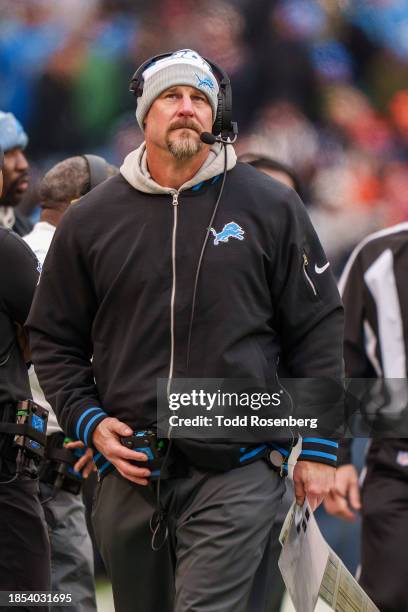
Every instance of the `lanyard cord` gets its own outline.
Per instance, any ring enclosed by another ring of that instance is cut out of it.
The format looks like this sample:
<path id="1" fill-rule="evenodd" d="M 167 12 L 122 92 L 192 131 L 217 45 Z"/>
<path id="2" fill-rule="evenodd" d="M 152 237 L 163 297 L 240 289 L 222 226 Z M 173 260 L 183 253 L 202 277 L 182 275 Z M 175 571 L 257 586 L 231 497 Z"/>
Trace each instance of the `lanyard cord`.
<path id="1" fill-rule="evenodd" d="M 192 332 L 196 301 L 198 281 L 205 250 L 218 208 L 223 193 L 227 172 L 227 144 L 223 142 L 224 150 L 224 167 L 221 187 L 210 219 L 205 237 L 202 246 L 195 276 L 191 312 L 189 326 L 186 362 L 186 369 L 188 370 L 190 359 L 190 355 Z"/>

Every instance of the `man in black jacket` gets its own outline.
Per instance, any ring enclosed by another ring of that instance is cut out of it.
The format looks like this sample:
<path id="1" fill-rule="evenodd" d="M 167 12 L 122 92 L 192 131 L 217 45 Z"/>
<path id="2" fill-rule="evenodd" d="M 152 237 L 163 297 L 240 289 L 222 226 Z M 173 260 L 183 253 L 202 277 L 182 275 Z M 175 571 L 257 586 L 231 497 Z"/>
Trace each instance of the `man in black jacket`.
<path id="1" fill-rule="evenodd" d="M 0 227 L 10 228 L 22 237 L 32 230 L 32 225 L 28 219 L 19 211 L 16 208 L 28 187 L 28 163 L 24 153 L 24 150 L 28 142 L 28 137 L 20 123 L 12 113 L 6 113 L 0 110 L 0 146 L 3 150 L 4 154 L 4 165 L 3 169 L 4 181 L 3 191 L 0 197 Z"/>
<path id="2" fill-rule="evenodd" d="M 20 451 L 13 444 L 13 435 L 0 432 L 0 591 L 31 591 L 48 590 L 50 586 L 50 557 L 48 537 L 42 509 L 38 497 L 38 479 L 33 478 L 32 466 L 22 467 L 19 471 Z M 0 227 L 0 259 L 2 263 L 0 267 L 0 422 L 16 422 L 16 402 L 31 397 L 26 365 L 19 344 L 17 333 L 17 325 L 23 325 L 27 317 L 38 278 L 38 262 L 30 250 L 16 234 Z M 21 609 L 26 610 L 39 609 L 45 611 L 48 607 L 33 608 L 22 604 Z M 0 168 L 0 192 L 2 184 L 2 173 Z"/>
<path id="3" fill-rule="evenodd" d="M 177 439 L 173 444 L 183 451 L 190 476 L 162 480 L 156 496 L 146 455 L 121 445 L 119 438 L 157 426 L 156 379 L 167 378 L 169 388 L 177 378 L 273 379 L 281 355 L 291 377 L 340 377 L 342 373 L 342 305 L 325 255 L 298 196 L 291 190 L 244 164 L 237 164 L 233 146 L 201 140 L 202 132 L 221 132 L 219 115 L 226 103 L 226 76 L 190 49 L 150 60 L 136 75 L 132 84 L 138 99 L 136 115 L 146 141 L 125 159 L 120 175 L 107 181 L 69 210 L 59 226 L 48 255 L 29 320 L 34 362 L 40 382 L 67 433 L 97 447 L 95 461 L 102 479 L 95 499 L 94 522 L 98 543 L 111 578 L 117 611 L 262 611 L 268 605 L 268 546 L 274 519 L 283 491 L 280 475 L 264 459 L 264 444 L 247 452 L 236 444 L 203 444 L 200 455 Z M 306 495 L 315 508 L 334 482 L 337 442 L 316 437 L 306 438 L 294 474 L 296 498 L 302 504 Z M 158 552 L 151 552 L 149 521 L 155 536 L 164 523 L 151 518 L 159 497 L 159 520 L 165 513 L 169 538 Z M 291 447 L 275 444 L 277 454 L 283 462 Z M 135 466 L 133 460 L 144 461 L 145 467 Z"/>

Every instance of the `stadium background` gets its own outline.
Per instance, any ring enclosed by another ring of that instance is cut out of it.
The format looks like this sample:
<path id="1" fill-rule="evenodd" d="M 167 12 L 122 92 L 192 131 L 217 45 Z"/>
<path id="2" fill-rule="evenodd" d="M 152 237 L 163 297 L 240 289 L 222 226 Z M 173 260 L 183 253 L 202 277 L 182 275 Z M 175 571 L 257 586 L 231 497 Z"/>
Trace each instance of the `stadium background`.
<path id="1" fill-rule="evenodd" d="M 136 67 L 150 55 L 181 48 L 192 48 L 223 66 L 232 79 L 234 116 L 241 129 L 236 152 L 265 154 L 291 165 L 302 179 L 304 199 L 337 276 L 353 246 L 369 232 L 408 219 L 408 3 L 404 0 L 151 0 L 65 0 L 61 3 L 50 0 L 0 0 L 0 109 L 13 112 L 23 124 L 31 139 L 26 153 L 31 165 L 31 186 L 20 207 L 35 219 L 38 214 L 36 184 L 42 174 L 63 157 L 85 152 L 99 153 L 116 165 L 143 140 L 134 118 L 135 100 L 128 92 L 128 82 Z M 321 511 L 321 527 L 353 571 L 358 562 L 358 529 L 326 518 Z"/>

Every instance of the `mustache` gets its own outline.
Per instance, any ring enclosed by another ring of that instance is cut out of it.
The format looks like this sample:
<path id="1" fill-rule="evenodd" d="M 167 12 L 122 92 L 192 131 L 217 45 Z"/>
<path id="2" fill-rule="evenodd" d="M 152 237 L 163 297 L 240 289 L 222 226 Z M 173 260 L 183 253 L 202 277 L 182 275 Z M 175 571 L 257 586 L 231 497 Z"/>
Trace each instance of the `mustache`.
<path id="1" fill-rule="evenodd" d="M 172 131 L 178 129 L 182 129 L 184 128 L 191 129 L 195 131 L 199 134 L 201 134 L 202 130 L 200 125 L 197 123 L 193 121 L 189 120 L 186 120 L 182 121 L 177 121 L 172 124 L 169 129 L 169 131 Z"/>
<path id="2" fill-rule="evenodd" d="M 28 180 L 29 175 L 28 171 L 21 171 L 21 172 L 14 182 L 17 183 Z"/>
<path id="3" fill-rule="evenodd" d="M 29 180 L 29 175 L 28 171 L 22 171 L 16 179 L 10 184 L 11 189 L 16 189 L 19 187 L 20 183 L 25 182 Z"/>

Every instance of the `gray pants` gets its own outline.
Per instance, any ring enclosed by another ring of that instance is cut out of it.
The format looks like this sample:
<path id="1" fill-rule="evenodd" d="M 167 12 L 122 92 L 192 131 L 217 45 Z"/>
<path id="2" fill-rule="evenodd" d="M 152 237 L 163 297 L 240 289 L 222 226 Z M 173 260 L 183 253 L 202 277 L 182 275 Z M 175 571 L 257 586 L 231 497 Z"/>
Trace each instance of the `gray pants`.
<path id="1" fill-rule="evenodd" d="M 155 508 L 155 498 L 153 486 L 146 488 L 134 485 L 114 472 L 106 477 L 98 486 L 93 509 L 93 524 L 98 545 L 112 583 L 116 612 L 238 612 L 267 612 L 271 589 L 272 559 L 270 554 L 274 520 L 284 491 L 283 481 L 262 459 L 252 464 L 223 473 L 210 475 L 194 469 L 190 478 L 173 479 L 162 482 L 162 501 L 167 513 L 169 536 L 165 546 L 158 552 L 152 552 L 149 521 Z"/>
<path id="2" fill-rule="evenodd" d="M 85 509 L 81 495 L 74 495 L 66 491 L 60 490 L 54 498 L 43 505 L 48 526 L 51 549 L 51 589 L 54 591 L 72 594 L 73 606 L 50 608 L 51 612 L 96 612 L 93 558 L 93 550 L 85 519 Z M 52 493 L 52 487 L 40 482 L 41 495 L 43 500 L 47 499 Z"/>

